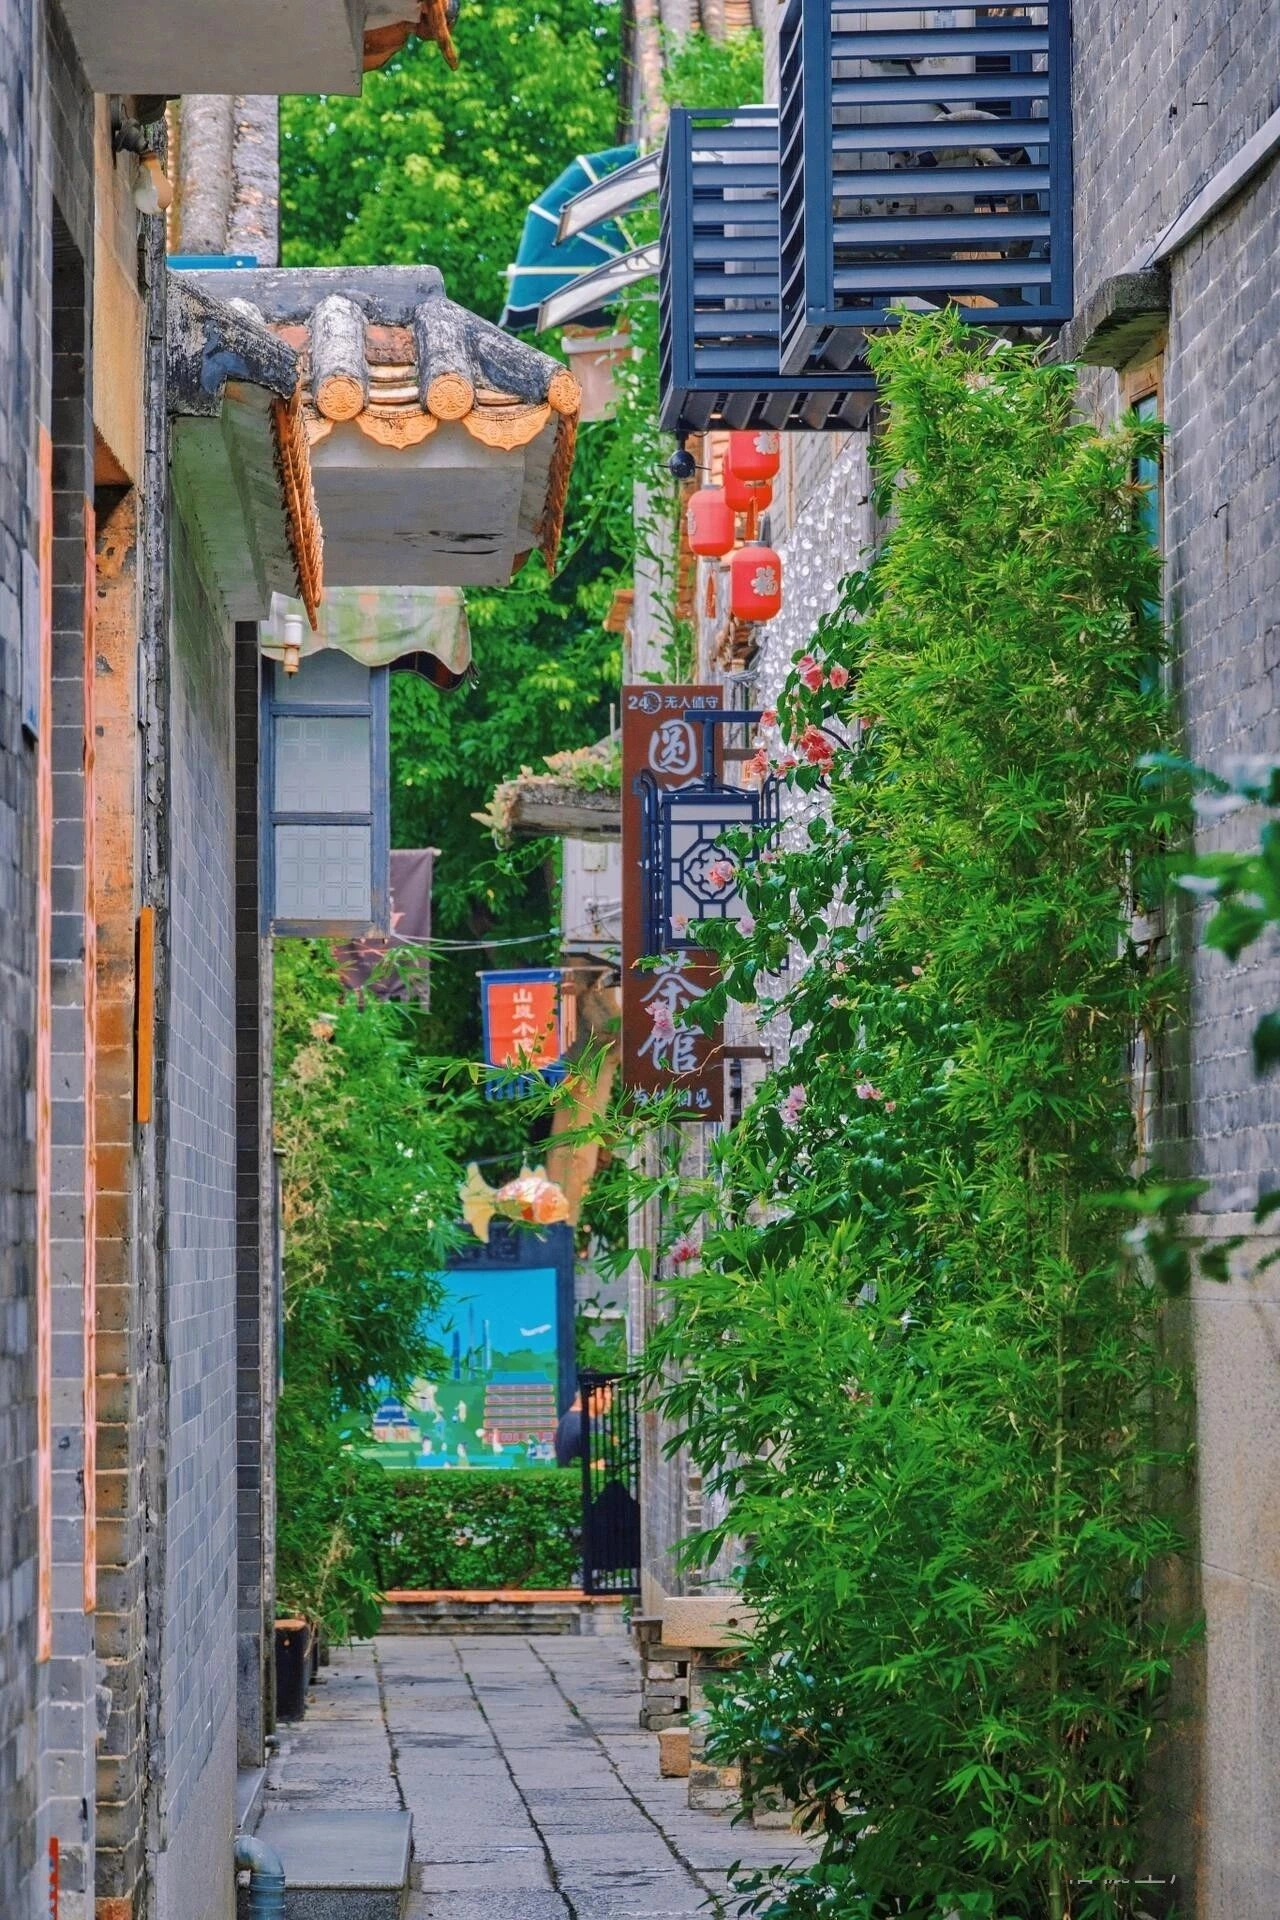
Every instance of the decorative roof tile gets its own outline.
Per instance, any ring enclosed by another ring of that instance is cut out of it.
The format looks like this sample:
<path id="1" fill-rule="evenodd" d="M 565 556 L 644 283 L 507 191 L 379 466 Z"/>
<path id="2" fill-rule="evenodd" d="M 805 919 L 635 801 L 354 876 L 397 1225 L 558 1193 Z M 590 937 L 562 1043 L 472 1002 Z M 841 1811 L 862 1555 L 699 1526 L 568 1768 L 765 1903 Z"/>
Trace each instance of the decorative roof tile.
<path id="1" fill-rule="evenodd" d="M 458 513 L 464 510 L 469 465 L 473 500 L 488 499 L 492 528 L 438 525 L 441 550 L 460 555 L 459 543 L 510 532 L 514 540 L 507 578 L 535 545 L 554 567 L 572 464 L 581 394 L 571 370 L 448 299 L 440 274 L 433 267 L 206 272 L 200 282 L 217 293 L 242 292 L 299 360 L 302 417 L 312 449 L 325 448 L 320 474 L 321 503 L 332 538 L 341 536 L 333 517 L 335 494 L 326 505 L 327 474 L 341 462 L 354 486 L 361 457 L 349 439 L 352 432 L 394 455 L 421 449 L 439 434 L 460 430 L 469 440 L 500 455 L 521 452 L 520 497 L 499 511 L 498 495 L 474 478 L 474 462 L 454 447 Z M 334 579 L 349 579 L 353 559 L 341 562 Z M 459 567 L 446 583 L 469 584 L 465 568 Z M 423 512 L 440 519 L 441 503 L 435 496 Z M 492 568 L 473 577 L 486 585 L 498 577 Z M 434 467 L 441 472 L 452 463 L 442 452 Z"/>
<path id="2" fill-rule="evenodd" d="M 297 591 L 314 629 L 323 588 L 323 540 L 313 484 L 297 354 L 245 304 L 215 299 L 180 274 L 169 275 L 166 401 L 176 429 L 176 472 L 187 486 L 193 513 L 201 516 L 207 560 L 219 591 L 236 618 L 264 615 L 263 591 Z M 224 433 L 201 432 L 195 423 L 220 426 L 224 419 L 237 447 L 233 458 Z M 188 460 L 186 441 L 195 432 L 201 445 Z"/>

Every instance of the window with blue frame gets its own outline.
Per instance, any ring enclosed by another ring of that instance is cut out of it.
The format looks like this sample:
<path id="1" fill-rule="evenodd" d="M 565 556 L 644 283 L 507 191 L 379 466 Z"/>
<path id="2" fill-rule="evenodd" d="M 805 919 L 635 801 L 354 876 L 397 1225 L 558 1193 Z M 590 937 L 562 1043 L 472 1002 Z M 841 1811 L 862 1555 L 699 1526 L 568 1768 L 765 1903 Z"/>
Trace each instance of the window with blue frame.
<path id="1" fill-rule="evenodd" d="M 1157 457 L 1140 457 L 1134 464 L 1134 480 L 1143 490 L 1139 513 L 1140 522 L 1147 532 L 1152 546 L 1158 550 L 1162 548 L 1162 498 L 1163 476 L 1161 459 Z M 1156 391 L 1151 391 L 1136 399 L 1133 410 L 1143 422 L 1153 423 L 1159 421 L 1159 400 Z"/>
<path id="2" fill-rule="evenodd" d="M 263 743 L 265 838 L 263 865 L 268 919 L 275 932 L 300 937 L 388 932 L 389 810 L 388 668 L 368 668 L 332 649 L 308 656 L 292 676 L 277 662 L 265 668 Z"/>

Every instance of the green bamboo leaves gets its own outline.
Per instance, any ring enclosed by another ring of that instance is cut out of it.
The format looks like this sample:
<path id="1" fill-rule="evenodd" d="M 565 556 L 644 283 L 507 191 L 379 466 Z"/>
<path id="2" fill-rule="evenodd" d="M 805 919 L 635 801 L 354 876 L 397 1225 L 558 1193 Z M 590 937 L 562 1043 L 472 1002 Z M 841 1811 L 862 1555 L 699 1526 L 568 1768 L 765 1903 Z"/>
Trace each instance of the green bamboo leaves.
<path id="1" fill-rule="evenodd" d="M 708 1547 L 747 1537 L 743 1585 L 761 1615 L 756 1664 L 733 1680 L 716 1711 L 719 1750 L 742 1756 L 752 1789 L 784 1792 L 821 1820 L 827 1844 L 815 1870 L 743 1890 L 750 1903 L 792 1916 L 1110 1920 L 1137 1910 L 1135 1804 L 1176 1638 L 1153 1603 L 1152 1573 L 1180 1549 L 1177 1529 L 1152 1494 L 1181 1471 L 1169 1410 L 1183 1389 L 1160 1343 L 1164 1297 L 1126 1243 L 1134 1212 L 1100 1202 L 1130 1189 L 1137 1150 L 1131 1066 L 1140 1037 L 1155 1045 L 1176 998 L 1158 919 L 1161 847 L 1179 815 L 1135 764 L 1164 746 L 1156 559 L 1138 522 L 1134 462 L 1157 443 L 1135 423 L 1108 433 L 1075 419 L 1073 374 L 943 316 L 909 318 L 872 348 L 888 412 L 876 470 L 892 532 L 868 573 L 852 577 L 781 703 L 788 738 L 820 725 L 849 740 L 834 756 L 827 829 L 752 870 L 753 934 L 722 936 L 728 994 L 767 1001 L 780 953 L 798 944 L 808 961 L 785 1001 L 797 1037 L 789 1060 L 722 1148 L 698 1266 L 675 1279 L 655 1358 L 676 1376 L 667 1404 L 728 1508 Z"/>

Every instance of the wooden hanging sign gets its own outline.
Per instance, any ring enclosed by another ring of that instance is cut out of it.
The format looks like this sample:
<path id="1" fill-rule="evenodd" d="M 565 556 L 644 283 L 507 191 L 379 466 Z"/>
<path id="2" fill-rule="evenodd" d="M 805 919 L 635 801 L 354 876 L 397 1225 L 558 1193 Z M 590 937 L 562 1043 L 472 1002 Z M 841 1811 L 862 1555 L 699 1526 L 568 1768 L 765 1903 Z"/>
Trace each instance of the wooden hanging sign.
<path id="1" fill-rule="evenodd" d="M 660 788 L 680 787 L 698 782 L 702 759 L 702 729 L 685 717 L 693 711 L 719 711 L 724 691 L 715 685 L 631 685 L 622 688 L 622 1079 L 637 1101 L 645 1104 L 674 1091 L 681 1119 L 708 1121 L 724 1118 L 723 1028 L 717 1025 L 710 1034 L 679 1024 L 679 1014 L 717 983 L 720 973 L 714 956 L 700 948 L 661 955 L 657 965 L 645 951 L 647 878 L 644 867 L 642 773 L 650 774 Z"/>

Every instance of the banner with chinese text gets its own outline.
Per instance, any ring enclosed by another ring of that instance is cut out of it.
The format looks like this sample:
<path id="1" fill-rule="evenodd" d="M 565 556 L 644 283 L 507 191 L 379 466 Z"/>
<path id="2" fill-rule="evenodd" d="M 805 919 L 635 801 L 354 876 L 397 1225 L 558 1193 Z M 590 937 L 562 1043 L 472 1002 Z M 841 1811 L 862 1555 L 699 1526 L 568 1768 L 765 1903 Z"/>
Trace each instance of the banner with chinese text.
<path id="1" fill-rule="evenodd" d="M 636 963 L 655 958 L 645 954 L 645 904 L 648 880 L 644 867 L 643 814 L 639 776 L 645 771 L 664 789 L 697 783 L 701 762 L 702 730 L 684 716 L 693 711 L 719 711 L 723 690 L 713 685 L 625 685 L 622 694 L 622 1080 L 640 1102 L 674 1091 L 681 1117 L 707 1121 L 724 1117 L 723 1030 L 718 1026 L 709 1034 L 677 1023 L 683 1010 L 702 996 L 718 979 L 717 963 L 709 953 L 695 949 L 668 954 L 646 967 Z"/>
<path id="2" fill-rule="evenodd" d="M 561 972 L 557 969 L 524 969 L 480 973 L 485 1065 L 553 1080 L 562 1077 L 565 1040 L 561 1004 Z M 516 1097 L 530 1088 L 530 1078 L 517 1082 L 492 1081 L 486 1090 L 493 1098 Z"/>

